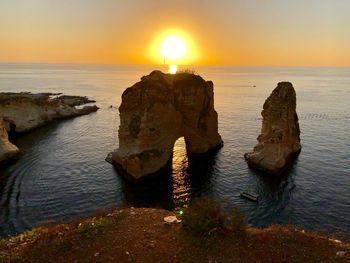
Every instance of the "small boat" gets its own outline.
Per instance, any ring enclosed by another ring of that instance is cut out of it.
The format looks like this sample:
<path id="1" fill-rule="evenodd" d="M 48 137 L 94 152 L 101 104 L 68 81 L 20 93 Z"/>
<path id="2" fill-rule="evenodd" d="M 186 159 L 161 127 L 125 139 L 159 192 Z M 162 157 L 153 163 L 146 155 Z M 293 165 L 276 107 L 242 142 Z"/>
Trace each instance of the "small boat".
<path id="1" fill-rule="evenodd" d="M 258 202 L 258 200 L 259 196 L 257 195 L 246 192 L 242 192 L 241 194 L 240 192 L 240 197 L 256 202 Z"/>
<path id="2" fill-rule="evenodd" d="M 105 161 L 111 164 L 113 164 L 112 153 L 113 155 L 112 151 L 111 153 L 108 153 L 107 158 L 106 156 Z"/>

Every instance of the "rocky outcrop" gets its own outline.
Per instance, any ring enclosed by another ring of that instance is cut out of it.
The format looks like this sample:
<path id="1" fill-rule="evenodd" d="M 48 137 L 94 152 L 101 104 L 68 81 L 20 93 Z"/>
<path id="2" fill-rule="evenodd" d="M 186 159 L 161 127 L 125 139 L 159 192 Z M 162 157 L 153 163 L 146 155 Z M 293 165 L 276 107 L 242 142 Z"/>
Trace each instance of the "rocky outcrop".
<path id="1" fill-rule="evenodd" d="M 29 131 L 33 129 L 44 125 L 52 121 L 59 119 L 73 117 L 88 114 L 98 110 L 98 106 L 85 106 L 81 108 L 75 107 L 90 103 L 96 102 L 85 97 L 75 96 L 58 96 L 61 94 L 43 93 L 36 94 L 28 93 L 0 93 L 0 117 L 2 117 L 14 127 L 14 131 L 20 133 Z"/>
<path id="2" fill-rule="evenodd" d="M 0 118 L 0 164 L 11 159 L 12 159 L 16 158 L 19 154 L 20 151 L 19 150 L 14 144 L 10 143 L 8 136 L 7 130 L 5 126 L 5 124 L 2 118 Z"/>
<path id="3" fill-rule="evenodd" d="M 206 81 L 199 76 L 187 73 L 165 74 L 159 71 L 153 71 L 150 75 L 142 77 L 141 81 L 124 91 L 120 108 L 119 149 L 112 154 L 112 160 L 123 174 L 135 182 L 161 171 L 171 160 L 174 143 L 179 137 L 184 137 L 188 154 L 203 154 L 222 146 L 222 140 L 218 132 L 217 114 L 214 109 L 213 92 L 213 85 L 212 81 Z"/>
<path id="4" fill-rule="evenodd" d="M 98 110 L 98 106 L 86 106 L 79 108 L 75 107 L 90 103 L 96 102 L 85 97 L 75 96 L 60 96 L 60 94 L 44 93 L 35 94 L 29 93 L 0 93 L 0 162 L 4 161 L 17 156 L 19 151 L 17 147 L 9 142 L 8 137 L 8 132 L 13 132 L 20 133 L 27 132 L 33 129 L 44 125 L 52 121 L 59 119 L 73 117 L 87 114 Z"/>
<path id="5" fill-rule="evenodd" d="M 258 138 L 258 142 L 252 153 L 246 153 L 245 156 L 249 166 L 270 174 L 279 174 L 282 172 L 293 163 L 294 159 L 299 153 L 301 149 L 300 140 L 300 132 L 296 110 L 296 93 L 291 83 L 287 82 L 280 82 L 269 97 L 264 104 L 262 114 L 263 120 L 261 132 Z"/>

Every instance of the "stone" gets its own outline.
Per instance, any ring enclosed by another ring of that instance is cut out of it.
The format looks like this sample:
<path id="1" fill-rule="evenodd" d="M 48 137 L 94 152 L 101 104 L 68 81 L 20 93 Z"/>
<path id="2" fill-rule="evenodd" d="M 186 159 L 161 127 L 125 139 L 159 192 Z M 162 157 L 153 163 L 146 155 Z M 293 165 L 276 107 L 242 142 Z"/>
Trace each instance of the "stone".
<path id="1" fill-rule="evenodd" d="M 16 158 L 19 154 L 20 153 L 19 149 L 15 145 L 10 142 L 3 118 L 0 118 L 0 163 Z"/>
<path id="2" fill-rule="evenodd" d="M 344 257 L 346 254 L 346 252 L 344 251 L 337 251 L 336 254 L 337 257 Z"/>
<path id="3" fill-rule="evenodd" d="M 174 216 L 167 216 L 163 218 L 165 219 L 164 220 L 165 222 L 170 224 L 175 223 L 179 223 L 182 221 L 176 218 L 178 217 Z"/>
<path id="4" fill-rule="evenodd" d="M 74 117 L 91 113 L 97 111 L 98 107 L 94 105 L 79 107 L 86 104 L 96 102 L 85 97 L 75 96 L 59 96 L 62 94 L 44 93 L 35 94 L 24 92 L 26 93 L 0 93 L 0 163 L 4 162 L 18 156 L 19 150 L 16 146 L 9 141 L 8 133 L 22 133 L 27 132 L 44 125 L 55 120 L 66 118 Z"/>
<path id="5" fill-rule="evenodd" d="M 166 74 L 159 71 L 154 71 L 147 76 L 142 77 L 141 81 L 126 89 L 122 95 L 122 100 L 119 110 L 120 114 L 119 139 L 119 149 L 112 153 L 112 159 L 119 171 L 129 179 L 136 182 L 153 175 L 161 173 L 168 167 L 172 157 L 174 143 L 179 137 L 184 137 L 188 154 L 203 154 L 220 148 L 223 143 L 218 131 L 218 117 L 214 107 L 213 83 L 193 74 L 188 73 Z"/>
<path id="6" fill-rule="evenodd" d="M 267 99 L 264 104 L 262 114 L 263 119 L 261 133 L 257 139 L 258 143 L 254 148 L 253 152 L 246 153 L 245 156 L 249 166 L 269 174 L 277 175 L 282 173 L 293 164 L 295 158 L 297 157 L 301 150 L 300 139 L 300 132 L 296 110 L 296 93 L 291 83 L 287 82 L 280 82 Z"/>
<path id="7" fill-rule="evenodd" d="M 329 241 L 333 241 L 332 242 L 341 244 L 342 242 L 342 241 L 335 239 L 329 239 Z"/>

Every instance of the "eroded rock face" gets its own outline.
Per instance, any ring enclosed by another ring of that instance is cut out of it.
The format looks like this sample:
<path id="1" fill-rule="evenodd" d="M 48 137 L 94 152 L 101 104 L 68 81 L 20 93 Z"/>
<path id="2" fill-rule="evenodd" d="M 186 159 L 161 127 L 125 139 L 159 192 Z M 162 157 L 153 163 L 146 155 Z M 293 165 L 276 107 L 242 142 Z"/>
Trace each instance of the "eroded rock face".
<path id="1" fill-rule="evenodd" d="M 300 140 L 300 132 L 296 110 L 296 93 L 291 83 L 287 82 L 280 82 L 265 102 L 263 108 L 262 114 L 263 120 L 261 132 L 258 138 L 258 143 L 254 148 L 253 152 L 244 154 L 249 166 L 270 174 L 279 174 L 292 164 L 295 158 L 299 153 L 301 149 Z"/>
<path id="2" fill-rule="evenodd" d="M 9 131 L 18 133 L 27 132 L 33 129 L 44 125 L 52 121 L 59 119 L 73 117 L 87 114 L 98 110 L 98 106 L 85 106 L 81 108 L 76 108 L 76 106 L 80 106 L 89 103 L 95 102 L 84 97 L 76 96 L 58 96 L 61 94 L 42 93 L 38 94 L 26 93 L 0 93 L 0 162 L 10 159 L 18 155 L 19 151 L 16 146 L 9 142 L 8 137 L 8 133 Z"/>
<path id="3" fill-rule="evenodd" d="M 217 114 L 214 109 L 213 96 L 213 83 L 193 74 L 183 73 L 173 74 L 165 74 L 159 71 L 153 71 L 150 75 L 142 77 L 141 81 L 124 91 L 120 108 L 119 149 L 112 154 L 112 160 L 127 176 L 135 181 L 140 180 L 159 171 L 166 166 L 171 159 L 174 143 L 179 137 L 184 137 L 188 154 L 202 154 L 222 146 L 222 140 L 218 132 Z"/>
<path id="4" fill-rule="evenodd" d="M 75 96 L 58 96 L 61 94 L 41 93 L 37 94 L 27 93 L 0 93 L 0 117 L 2 117 L 8 122 L 12 124 L 16 132 L 26 132 L 50 122 L 54 120 L 84 115 L 98 110 L 98 106 L 87 106 L 80 108 L 74 107 L 94 102 L 85 97 Z"/>
<path id="5" fill-rule="evenodd" d="M 6 161 L 17 157 L 18 156 L 20 151 L 19 150 L 14 144 L 10 143 L 8 136 L 7 130 L 5 126 L 5 124 L 2 118 L 0 118 L 0 163 L 2 163 Z"/>

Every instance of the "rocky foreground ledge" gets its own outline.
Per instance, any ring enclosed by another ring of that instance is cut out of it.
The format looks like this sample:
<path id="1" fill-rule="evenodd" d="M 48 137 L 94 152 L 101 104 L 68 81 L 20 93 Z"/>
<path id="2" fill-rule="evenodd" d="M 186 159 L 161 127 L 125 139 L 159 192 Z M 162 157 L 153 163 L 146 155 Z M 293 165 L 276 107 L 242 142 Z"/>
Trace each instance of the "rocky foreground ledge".
<path id="1" fill-rule="evenodd" d="M 0 93 L 0 163 L 18 157 L 20 152 L 18 148 L 9 141 L 8 133 L 22 133 L 27 132 L 51 122 L 55 120 L 83 115 L 97 111 L 98 107 L 95 105 L 84 105 L 96 102 L 85 97 L 77 96 L 68 96 L 59 94 L 47 93 L 41 93 L 37 94 L 29 93 Z"/>
<path id="2" fill-rule="evenodd" d="M 16 236 L 0 240 L 0 262 L 122 262 L 233 262 L 350 262 L 350 245 L 334 239 L 296 229 L 292 226 L 280 226 L 276 225 L 263 229 L 248 228 L 245 235 L 238 235 L 233 232 L 213 230 L 209 236 L 203 237 L 193 236 L 178 222 L 168 223 L 163 219 L 168 216 L 175 216 L 174 212 L 159 209 L 137 208 L 119 208 L 112 211 L 66 225 L 58 225 L 45 228 L 38 228 Z"/>

